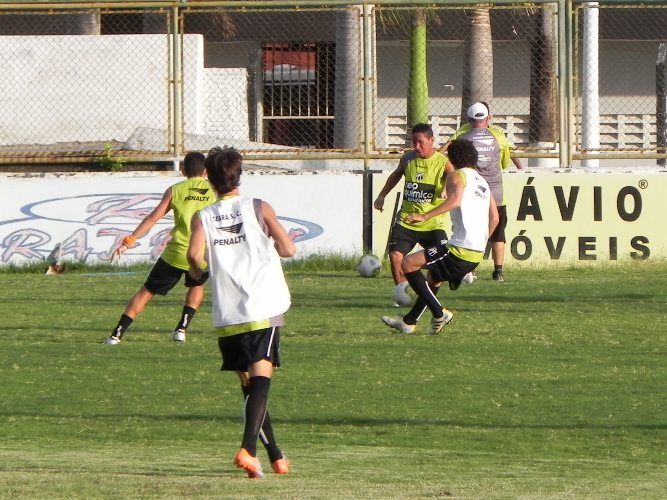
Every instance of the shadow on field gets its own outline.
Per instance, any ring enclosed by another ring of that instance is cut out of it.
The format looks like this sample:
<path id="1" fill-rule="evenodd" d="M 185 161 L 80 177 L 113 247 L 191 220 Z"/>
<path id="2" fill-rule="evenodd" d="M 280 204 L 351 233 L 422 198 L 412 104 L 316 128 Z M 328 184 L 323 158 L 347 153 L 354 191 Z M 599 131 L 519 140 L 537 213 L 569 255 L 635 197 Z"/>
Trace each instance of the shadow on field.
<path id="1" fill-rule="evenodd" d="M 354 426 L 359 427 L 392 426 L 440 426 L 470 429 L 520 429 L 543 429 L 566 430 L 588 429 L 603 430 L 635 429 L 652 430 L 662 430 L 667 429 L 667 423 L 635 423 L 610 425 L 606 424 L 595 424 L 587 422 L 573 423 L 526 423 L 506 424 L 494 422 L 490 423 L 450 420 L 413 420 L 397 418 L 362 418 L 358 417 L 338 418 L 299 417 L 274 419 L 274 425 L 312 425 L 326 427 Z M 122 419 L 127 419 L 138 422 L 142 421 L 161 422 L 210 422 L 239 424 L 239 415 L 197 415 L 185 414 L 163 415 L 149 415 L 134 413 L 118 413 L 114 414 L 100 413 L 90 415 L 55 413 L 51 414 L 40 411 L 21 411 L 19 412 L 0 412 L 0 417 L 8 418 L 27 417 L 52 418 L 56 419 L 71 418 L 78 420 L 95 419 L 107 419 L 115 421 Z"/>

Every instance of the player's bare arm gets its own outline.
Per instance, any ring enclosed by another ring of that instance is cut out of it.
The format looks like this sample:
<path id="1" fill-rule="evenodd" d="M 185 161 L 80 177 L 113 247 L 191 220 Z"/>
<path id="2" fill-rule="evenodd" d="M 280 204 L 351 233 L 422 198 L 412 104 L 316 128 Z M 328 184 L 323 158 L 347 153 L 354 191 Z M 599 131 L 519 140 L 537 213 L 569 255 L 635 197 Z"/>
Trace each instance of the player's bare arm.
<path id="1" fill-rule="evenodd" d="M 404 175 L 406 163 L 404 155 L 399 162 L 399 164 L 395 170 L 391 173 L 382 189 L 374 202 L 374 208 L 382 212 L 386 195 L 395 187 Z"/>
<path id="2" fill-rule="evenodd" d="M 202 279 L 203 271 L 202 267 L 204 262 L 204 257 L 206 245 L 206 236 L 200 218 L 198 214 L 194 214 L 191 223 L 191 233 L 189 245 L 186 256 L 190 266 L 189 273 L 192 278 L 196 280 Z"/>
<path id="3" fill-rule="evenodd" d="M 499 222 L 499 215 L 494 197 L 490 192 L 489 220 L 488 234 L 491 235 L 495 229 Z"/>
<path id="4" fill-rule="evenodd" d="M 292 257 L 296 252 L 296 247 L 293 241 L 289 236 L 282 225 L 278 220 L 274 210 L 268 203 L 262 201 L 261 208 L 263 217 L 268 229 L 268 235 L 273 239 L 276 250 L 281 257 Z"/>
<path id="5" fill-rule="evenodd" d="M 443 174 L 443 185 L 446 186 L 446 182 L 447 180 L 456 170 L 453 165 L 449 160 L 447 160 Z M 440 197 L 445 200 L 447 199 L 447 193 L 446 188 L 442 190 Z"/>
<path id="6" fill-rule="evenodd" d="M 112 260 L 119 258 L 121 254 L 125 252 L 128 248 L 132 246 L 134 241 L 139 239 L 149 232 L 152 227 L 171 209 L 172 192 L 170 187 L 164 193 L 161 200 L 158 204 L 142 221 L 129 236 L 126 237 L 121 244 L 116 248 L 112 254 Z"/>
<path id="7" fill-rule="evenodd" d="M 451 142 L 451 137 L 444 145 L 439 148 L 439 152 L 446 155 L 447 153 L 447 149 L 449 145 Z"/>

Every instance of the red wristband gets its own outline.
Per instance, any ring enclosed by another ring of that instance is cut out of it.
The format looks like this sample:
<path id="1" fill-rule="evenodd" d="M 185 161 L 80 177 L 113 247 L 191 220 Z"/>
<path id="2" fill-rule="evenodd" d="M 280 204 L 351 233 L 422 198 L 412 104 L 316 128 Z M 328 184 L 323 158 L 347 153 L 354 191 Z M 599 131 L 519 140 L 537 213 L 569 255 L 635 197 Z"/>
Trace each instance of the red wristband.
<path id="1" fill-rule="evenodd" d="M 128 247 L 128 248 L 133 246 L 135 244 L 136 240 L 137 239 L 130 235 L 127 235 L 123 240 L 122 244 Z"/>

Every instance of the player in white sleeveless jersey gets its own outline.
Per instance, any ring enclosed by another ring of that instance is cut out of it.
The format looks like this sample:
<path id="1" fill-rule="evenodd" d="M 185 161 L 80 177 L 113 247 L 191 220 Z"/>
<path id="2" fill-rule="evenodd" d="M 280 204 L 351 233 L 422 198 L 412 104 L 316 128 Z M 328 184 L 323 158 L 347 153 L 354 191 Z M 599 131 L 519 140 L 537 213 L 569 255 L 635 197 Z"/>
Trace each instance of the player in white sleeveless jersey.
<path id="1" fill-rule="evenodd" d="M 276 444 L 267 408 L 268 393 L 274 367 L 280 366 L 280 328 L 283 324 L 283 315 L 290 307 L 290 294 L 283 274 L 280 257 L 292 257 L 296 250 L 293 242 L 278 220 L 273 208 L 265 201 L 241 196 L 239 191 L 242 157 L 236 150 L 214 148 L 207 157 L 205 163 L 209 181 L 219 197 L 218 201 L 195 214 L 192 220 L 192 233 L 187 256 L 193 278 L 200 276 L 204 262 L 208 262 L 212 291 L 213 321 L 219 336 L 218 343 L 222 356 L 222 371 L 236 371 L 239 376 L 246 399 L 244 413 L 245 418 L 244 431 L 241 447 L 235 458 L 235 464 L 244 469 L 250 478 L 261 478 L 264 474 L 256 452 L 257 439 L 261 439 L 267 450 L 274 472 L 284 474 L 288 472 L 288 463 Z"/>
<path id="2" fill-rule="evenodd" d="M 476 169 L 478 154 L 472 142 L 462 139 L 458 139 L 451 142 L 447 150 L 449 159 L 455 168 L 455 172 L 447 177 L 445 189 L 447 197 L 444 203 L 423 214 L 409 214 L 404 220 L 409 223 L 427 220 L 442 213 L 449 212 L 452 220 L 452 235 L 446 244 L 429 247 L 422 251 L 413 253 L 405 257 L 402 264 L 403 271 L 418 299 L 410 313 L 402 318 L 382 317 L 383 321 L 388 325 L 404 333 L 413 333 L 416 324 L 406 323 L 405 318 L 421 315 L 427 306 L 432 314 L 430 334 L 439 334 L 445 325 L 453 319 L 453 313 L 442 307 L 432 290 L 442 282 L 448 281 L 450 290 L 456 290 L 460 285 L 464 276 L 475 269 L 483 257 L 488 237 L 498 223 L 498 214 L 495 201 L 489 185 Z M 427 268 L 429 284 L 420 270 Z"/>

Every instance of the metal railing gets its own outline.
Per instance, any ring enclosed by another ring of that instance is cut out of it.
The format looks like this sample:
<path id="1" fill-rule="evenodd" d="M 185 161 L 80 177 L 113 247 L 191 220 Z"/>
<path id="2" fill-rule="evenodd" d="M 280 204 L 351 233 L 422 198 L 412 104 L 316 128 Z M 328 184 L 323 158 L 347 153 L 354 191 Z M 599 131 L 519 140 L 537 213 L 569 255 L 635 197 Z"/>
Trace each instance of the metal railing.
<path id="1" fill-rule="evenodd" d="M 505 1 L 374 1 L 272 1 L 0 1 L 0 53 L 5 64 L 0 79 L 0 164 L 136 162 L 171 162 L 190 150 L 205 150 L 216 145 L 234 145 L 250 159 L 282 160 L 395 158 L 406 146 L 410 125 L 420 121 L 432 122 L 439 142 L 443 144 L 460 123 L 466 105 L 475 100 L 489 101 L 494 121 L 514 142 L 517 156 L 562 167 L 593 166 L 612 159 L 663 166 L 666 155 L 664 61 L 667 39 L 667 2 L 544 0 L 530 3 Z"/>

